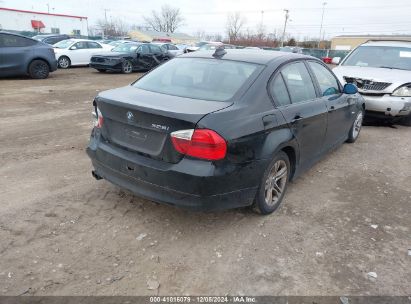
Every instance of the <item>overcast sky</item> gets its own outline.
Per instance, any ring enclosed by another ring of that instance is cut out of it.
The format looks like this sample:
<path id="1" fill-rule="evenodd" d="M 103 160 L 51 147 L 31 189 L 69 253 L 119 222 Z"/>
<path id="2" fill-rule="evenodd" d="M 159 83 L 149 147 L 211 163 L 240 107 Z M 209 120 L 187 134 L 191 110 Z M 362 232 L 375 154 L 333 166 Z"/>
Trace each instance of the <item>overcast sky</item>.
<path id="1" fill-rule="evenodd" d="M 201 29 L 210 34 L 218 33 L 225 34 L 225 25 L 228 12 L 240 11 L 247 21 L 245 27 L 254 31 L 262 19 L 267 33 L 278 32 L 282 30 L 284 22 L 284 14 L 283 9 L 289 9 L 291 21 L 287 29 L 288 33 L 301 38 L 308 36 L 319 37 L 323 0 L 199 0 L 144 0 L 114 0 L 0 0 L 0 7 L 12 8 L 47 12 L 49 3 L 50 12 L 85 16 L 89 17 L 89 25 L 93 25 L 98 19 L 104 18 L 104 9 L 107 9 L 107 18 L 120 18 L 130 24 L 144 24 L 143 16 L 149 15 L 152 10 L 159 10 L 164 3 L 180 9 L 185 20 L 183 26 L 177 31 L 192 34 Z M 411 0 L 326 0 L 324 20 L 324 31 L 326 37 L 343 34 L 398 34 L 411 33 Z"/>

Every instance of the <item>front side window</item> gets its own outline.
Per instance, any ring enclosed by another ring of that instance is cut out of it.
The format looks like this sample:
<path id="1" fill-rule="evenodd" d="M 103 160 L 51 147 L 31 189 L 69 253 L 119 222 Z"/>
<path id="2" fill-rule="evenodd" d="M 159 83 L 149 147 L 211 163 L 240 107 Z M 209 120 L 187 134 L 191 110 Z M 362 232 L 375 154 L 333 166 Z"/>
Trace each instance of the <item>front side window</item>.
<path id="1" fill-rule="evenodd" d="M 411 48 L 407 47 L 381 46 L 360 46 L 352 52 L 346 60 L 341 64 L 344 66 L 373 67 L 380 68 L 398 69 L 405 70 L 411 70 Z"/>
<path id="2" fill-rule="evenodd" d="M 309 65 L 311 68 L 319 84 L 321 91 L 322 96 L 326 96 L 338 94 L 340 93 L 340 91 L 338 83 L 336 79 L 329 70 L 328 70 L 323 66 L 317 62 L 309 61 Z"/>
<path id="3" fill-rule="evenodd" d="M 139 53 L 144 54 L 149 54 L 150 52 L 149 46 L 147 45 L 141 45 L 139 49 L 138 50 Z"/>
<path id="4" fill-rule="evenodd" d="M 290 100 L 286 86 L 282 77 L 280 73 L 271 83 L 269 87 L 270 88 L 270 92 L 274 99 L 276 104 L 279 106 L 282 106 L 290 104 Z"/>
<path id="5" fill-rule="evenodd" d="M 152 53 L 162 53 L 161 49 L 160 47 L 155 45 L 152 45 L 150 46 Z"/>
<path id="6" fill-rule="evenodd" d="M 235 93 L 239 90 L 260 66 L 256 64 L 235 61 L 198 58 L 176 58 L 161 65 L 133 84 L 136 87 L 145 90 L 170 95 L 198 99 L 217 101 L 224 101 L 233 97 Z"/>
<path id="7" fill-rule="evenodd" d="M 284 79 L 290 95 L 292 103 L 297 103 L 314 99 L 316 98 L 316 94 L 315 90 L 314 85 L 306 67 L 303 62 L 296 62 L 288 65 L 282 69 L 281 73 Z"/>

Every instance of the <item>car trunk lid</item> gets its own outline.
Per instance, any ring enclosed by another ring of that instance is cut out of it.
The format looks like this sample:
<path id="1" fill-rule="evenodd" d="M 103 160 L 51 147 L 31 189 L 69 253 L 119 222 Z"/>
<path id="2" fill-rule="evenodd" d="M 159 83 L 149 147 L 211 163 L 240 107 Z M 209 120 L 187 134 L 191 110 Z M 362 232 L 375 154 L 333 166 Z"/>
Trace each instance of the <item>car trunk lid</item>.
<path id="1" fill-rule="evenodd" d="M 194 129 L 198 121 L 203 117 L 208 114 L 222 109 L 231 106 L 233 102 L 224 102 L 200 100 L 157 93 L 144 90 L 131 86 L 107 91 L 100 93 L 96 100 L 97 105 L 102 114 L 104 121 L 102 129 L 102 136 L 108 142 L 122 148 L 139 153 L 148 157 L 161 160 L 172 163 L 178 162 L 183 156 L 173 148 L 169 134 L 177 130 Z"/>

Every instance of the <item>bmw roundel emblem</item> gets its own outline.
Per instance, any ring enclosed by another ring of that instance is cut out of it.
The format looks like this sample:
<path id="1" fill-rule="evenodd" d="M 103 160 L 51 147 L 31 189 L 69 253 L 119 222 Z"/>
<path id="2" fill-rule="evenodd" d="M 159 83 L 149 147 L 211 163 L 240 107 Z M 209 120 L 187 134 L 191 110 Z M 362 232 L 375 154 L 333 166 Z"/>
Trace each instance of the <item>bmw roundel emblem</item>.
<path id="1" fill-rule="evenodd" d="M 133 120 L 134 118 L 134 116 L 132 112 L 128 111 L 127 114 L 127 119 L 129 120 Z"/>

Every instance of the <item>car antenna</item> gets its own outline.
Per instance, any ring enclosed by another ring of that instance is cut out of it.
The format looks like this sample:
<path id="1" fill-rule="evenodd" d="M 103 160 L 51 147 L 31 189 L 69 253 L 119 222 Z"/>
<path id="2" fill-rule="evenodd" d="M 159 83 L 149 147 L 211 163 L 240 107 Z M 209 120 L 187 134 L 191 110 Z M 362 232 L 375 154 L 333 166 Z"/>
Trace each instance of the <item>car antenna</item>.
<path id="1" fill-rule="evenodd" d="M 219 46 L 219 48 L 218 46 L 212 56 L 216 58 L 220 58 L 224 56 L 227 53 L 224 47 L 225 46 Z"/>

